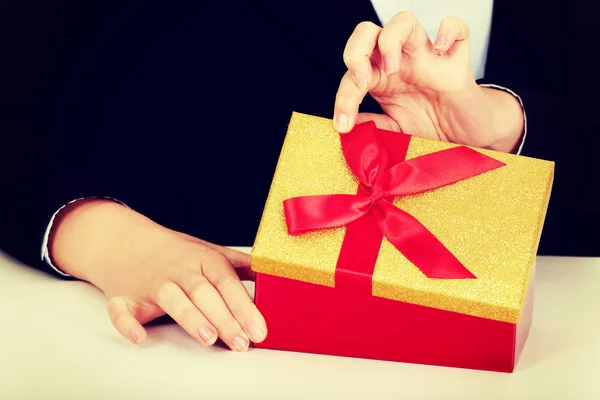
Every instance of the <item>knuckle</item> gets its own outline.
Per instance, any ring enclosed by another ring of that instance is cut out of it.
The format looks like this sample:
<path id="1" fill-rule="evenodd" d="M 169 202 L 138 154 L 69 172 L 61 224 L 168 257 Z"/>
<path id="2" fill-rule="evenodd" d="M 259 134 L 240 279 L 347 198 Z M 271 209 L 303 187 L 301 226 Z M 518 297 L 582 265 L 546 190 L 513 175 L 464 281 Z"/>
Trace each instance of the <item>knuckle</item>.
<path id="1" fill-rule="evenodd" d="M 463 31 L 466 35 L 469 35 L 470 31 L 469 26 L 465 23 L 461 21 L 460 20 L 461 26 L 461 27 Z"/>
<path id="2" fill-rule="evenodd" d="M 232 315 L 235 320 L 241 322 L 249 320 L 250 313 L 250 309 L 241 304 L 230 309 Z"/>
<path id="3" fill-rule="evenodd" d="M 357 25 L 355 29 L 356 32 L 362 32 L 360 33 L 371 31 L 375 29 L 380 29 L 377 25 L 370 21 L 363 21 L 358 24 Z"/>
<path id="4" fill-rule="evenodd" d="M 446 16 L 442 21 L 442 25 L 447 29 L 457 30 L 456 31 L 457 33 L 462 30 L 464 33 L 468 33 L 469 29 L 467 25 L 460 18 L 453 16 Z"/>
<path id="5" fill-rule="evenodd" d="M 107 304 L 107 311 L 110 317 L 114 319 L 119 312 L 118 298 L 110 298 Z"/>
<path id="6" fill-rule="evenodd" d="M 160 304 L 164 304 L 171 296 L 172 290 L 172 285 L 175 284 L 170 281 L 165 281 L 158 284 L 155 289 L 153 298 L 156 302 Z"/>
<path id="7" fill-rule="evenodd" d="M 354 67 L 359 63 L 364 56 L 363 56 L 356 52 L 351 50 L 346 50 L 343 54 L 343 60 L 346 66 L 350 67 L 348 68 Z"/>
<path id="8" fill-rule="evenodd" d="M 217 290 L 218 292 L 222 294 L 224 290 L 225 290 L 235 284 L 237 279 L 238 278 L 233 275 L 229 274 L 223 274 L 216 279 L 214 286 Z"/>
<path id="9" fill-rule="evenodd" d="M 392 35 L 389 30 L 384 30 L 378 38 L 378 47 L 383 50 L 386 50 L 392 43 L 393 39 Z"/>
<path id="10" fill-rule="evenodd" d="M 207 249 L 207 256 L 211 258 L 216 261 L 229 264 L 229 259 L 222 253 L 216 250 L 212 249 Z"/>
<path id="11" fill-rule="evenodd" d="M 123 323 L 127 321 L 129 314 L 127 310 L 122 307 L 118 298 L 113 298 L 109 300 L 107 306 L 107 310 L 110 318 L 114 326 L 117 327 L 123 325 Z"/>
<path id="12" fill-rule="evenodd" d="M 203 296 L 203 293 L 211 286 L 209 282 L 205 279 L 199 279 L 197 282 L 193 283 L 189 289 L 189 295 L 191 299 L 195 304 L 199 305 L 200 301 Z"/>
<path id="13" fill-rule="evenodd" d="M 401 38 L 403 30 L 399 28 L 406 24 L 396 24 L 395 27 L 393 25 L 391 29 L 383 30 L 378 38 L 378 45 L 381 50 L 388 52 L 396 50 L 400 50 L 402 44 L 401 42 Z"/>
<path id="14" fill-rule="evenodd" d="M 416 21 L 416 17 L 409 11 L 401 11 L 396 14 L 393 18 L 399 21 L 412 22 Z"/>
<path id="15" fill-rule="evenodd" d="M 227 336 L 228 333 L 231 333 L 237 330 L 240 330 L 236 320 L 231 316 L 228 317 L 223 319 L 224 320 L 219 321 L 215 324 L 214 325 L 215 329 L 218 331 L 219 335 L 223 335 Z"/>
<path id="16" fill-rule="evenodd" d="M 442 21 L 442 23 L 444 23 L 450 25 L 456 24 L 457 22 L 461 22 L 460 21 L 457 17 L 451 16 L 445 16 Z"/>
<path id="17" fill-rule="evenodd" d="M 201 259 L 200 266 L 200 272 L 205 275 L 207 263 L 215 265 L 228 266 L 226 265 L 232 266 L 228 258 L 217 250 L 207 248 L 203 250 L 203 255 Z"/>
<path id="18" fill-rule="evenodd" d="M 113 316 L 113 322 L 115 326 L 117 326 L 121 325 L 126 321 L 128 316 L 127 313 L 123 312 L 119 312 Z"/>
<path id="19" fill-rule="evenodd" d="M 181 324 L 185 327 L 193 326 L 195 325 L 195 321 L 197 317 L 197 311 L 191 307 L 186 307 L 181 313 Z"/>

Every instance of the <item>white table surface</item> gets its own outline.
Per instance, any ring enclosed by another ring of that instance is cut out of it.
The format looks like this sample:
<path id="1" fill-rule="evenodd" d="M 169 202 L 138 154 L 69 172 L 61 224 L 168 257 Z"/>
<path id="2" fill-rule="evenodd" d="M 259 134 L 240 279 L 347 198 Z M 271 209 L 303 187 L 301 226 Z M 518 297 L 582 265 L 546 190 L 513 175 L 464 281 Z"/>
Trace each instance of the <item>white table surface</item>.
<path id="1" fill-rule="evenodd" d="M 256 399 L 462 399 L 600 399 L 600 259 L 556 258 L 538 258 L 534 320 L 530 337 L 515 373 L 508 374 L 253 349 L 246 353 L 236 353 L 220 348 L 203 348 L 174 324 L 151 327 L 146 344 L 135 346 L 118 335 L 108 319 L 103 294 L 87 283 L 61 281 L 8 260 L 0 254 L 0 399 Z"/>

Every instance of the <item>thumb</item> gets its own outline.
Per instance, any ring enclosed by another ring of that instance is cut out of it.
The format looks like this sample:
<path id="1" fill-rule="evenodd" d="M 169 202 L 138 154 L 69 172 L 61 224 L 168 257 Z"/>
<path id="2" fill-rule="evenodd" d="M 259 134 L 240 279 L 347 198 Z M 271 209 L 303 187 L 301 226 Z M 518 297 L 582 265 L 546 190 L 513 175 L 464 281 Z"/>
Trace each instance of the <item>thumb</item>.
<path id="1" fill-rule="evenodd" d="M 256 279 L 256 272 L 252 271 L 250 267 L 239 267 L 235 269 L 238 276 L 241 281 L 255 281 Z"/>
<path id="2" fill-rule="evenodd" d="M 239 269 L 249 269 L 251 265 L 251 258 L 250 254 L 240 251 L 226 247 L 218 245 L 198 239 L 197 239 L 200 243 L 217 251 L 224 255 L 227 258 L 234 268 Z"/>
<path id="3" fill-rule="evenodd" d="M 232 265 L 235 269 L 238 276 L 241 281 L 255 281 L 256 277 L 256 273 L 251 269 L 251 258 L 250 254 L 244 252 L 229 248 L 221 246 L 213 245 L 213 248 L 219 251 L 226 256 Z"/>
<path id="4" fill-rule="evenodd" d="M 176 234 L 182 238 L 205 246 L 217 251 L 226 256 L 234 268 L 249 268 L 251 264 L 250 254 L 218 245 L 212 243 L 195 237 L 181 232 L 173 231 Z"/>
<path id="5" fill-rule="evenodd" d="M 221 246 L 213 245 L 213 248 L 219 251 L 228 258 L 233 267 L 237 269 L 240 268 L 250 268 L 251 264 L 251 258 L 250 254 L 229 248 Z"/>

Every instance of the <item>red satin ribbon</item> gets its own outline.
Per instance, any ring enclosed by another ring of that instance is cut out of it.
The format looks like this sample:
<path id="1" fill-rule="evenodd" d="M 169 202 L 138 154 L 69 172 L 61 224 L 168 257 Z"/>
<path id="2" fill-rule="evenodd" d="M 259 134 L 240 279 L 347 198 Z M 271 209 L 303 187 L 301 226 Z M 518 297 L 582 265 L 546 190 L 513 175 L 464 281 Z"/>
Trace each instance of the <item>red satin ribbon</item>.
<path id="1" fill-rule="evenodd" d="M 400 252 L 429 278 L 462 279 L 475 277 L 433 234 L 414 217 L 392 204 L 394 198 L 423 192 L 451 184 L 506 165 L 505 164 L 467 147 L 455 147 L 405 161 L 410 136 L 377 129 L 373 121 L 356 126 L 351 133 L 340 135 L 343 153 L 351 170 L 360 182 L 356 195 L 340 194 L 298 197 L 284 200 L 284 209 L 289 235 L 296 235 L 319 229 L 332 228 L 346 225 L 346 232 L 336 267 L 336 287 L 342 287 L 371 293 L 372 276 L 382 239 L 386 237 Z"/>

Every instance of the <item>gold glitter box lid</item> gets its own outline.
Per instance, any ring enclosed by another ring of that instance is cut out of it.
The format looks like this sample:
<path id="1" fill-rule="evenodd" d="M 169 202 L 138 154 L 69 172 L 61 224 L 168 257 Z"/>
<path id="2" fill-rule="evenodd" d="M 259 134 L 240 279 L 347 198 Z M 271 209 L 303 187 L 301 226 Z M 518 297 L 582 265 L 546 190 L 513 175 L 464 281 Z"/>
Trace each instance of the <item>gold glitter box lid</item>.
<path id="1" fill-rule="evenodd" d="M 478 279 L 429 279 L 384 238 L 373 274 L 372 294 L 379 297 L 511 323 L 519 321 L 537 250 L 548 204 L 554 173 L 554 163 L 505 153 L 476 149 L 485 154 L 507 164 L 503 167 L 457 183 L 420 194 L 396 198 L 394 204 L 415 217 L 428 228 Z M 288 236 L 282 201 L 299 196 L 333 194 L 355 194 L 359 184 L 348 168 L 341 149 L 339 134 L 334 128 L 331 120 L 298 113 L 293 113 L 252 252 L 252 269 L 256 272 L 333 287 L 336 266 L 346 227 L 316 231 L 297 236 Z M 448 143 L 412 137 L 408 148 L 407 159 L 456 146 Z"/>

